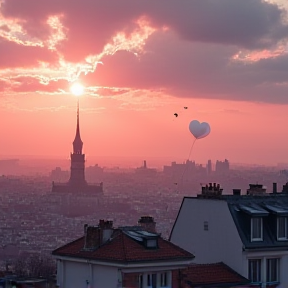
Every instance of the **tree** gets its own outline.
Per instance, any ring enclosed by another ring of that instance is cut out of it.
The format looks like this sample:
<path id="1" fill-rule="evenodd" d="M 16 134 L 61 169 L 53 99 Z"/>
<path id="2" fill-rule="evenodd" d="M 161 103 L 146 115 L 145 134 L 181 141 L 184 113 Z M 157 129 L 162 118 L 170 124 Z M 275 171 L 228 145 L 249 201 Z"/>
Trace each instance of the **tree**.
<path id="1" fill-rule="evenodd" d="M 17 276 L 24 277 L 33 277 L 37 278 L 39 277 L 47 279 L 52 277 L 51 276 L 56 273 L 56 264 L 54 259 L 47 255 L 35 254 L 29 256 L 28 257 L 22 256 L 15 261 L 13 267 L 14 265 L 14 271 Z"/>

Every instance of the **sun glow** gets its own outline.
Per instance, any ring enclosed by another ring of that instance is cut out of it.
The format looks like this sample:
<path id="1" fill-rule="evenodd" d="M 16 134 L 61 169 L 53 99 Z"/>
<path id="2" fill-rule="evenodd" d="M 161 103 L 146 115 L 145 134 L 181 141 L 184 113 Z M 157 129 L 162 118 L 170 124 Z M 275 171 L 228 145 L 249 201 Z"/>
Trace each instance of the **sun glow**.
<path id="1" fill-rule="evenodd" d="M 84 86 L 82 84 L 75 82 L 77 83 L 72 84 L 70 88 L 70 92 L 71 91 L 73 95 L 77 96 L 81 96 L 83 94 L 84 90 Z"/>

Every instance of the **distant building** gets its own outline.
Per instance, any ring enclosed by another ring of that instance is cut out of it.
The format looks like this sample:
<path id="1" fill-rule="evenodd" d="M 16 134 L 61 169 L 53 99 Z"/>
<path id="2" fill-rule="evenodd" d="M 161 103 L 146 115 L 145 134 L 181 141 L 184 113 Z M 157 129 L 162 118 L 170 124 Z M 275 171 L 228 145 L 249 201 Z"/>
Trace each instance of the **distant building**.
<path id="1" fill-rule="evenodd" d="M 226 158 L 224 161 L 221 161 L 217 160 L 216 162 L 215 171 L 217 174 L 221 174 L 226 173 L 228 172 L 230 168 L 229 162 Z"/>
<path id="2" fill-rule="evenodd" d="M 207 173 L 209 176 L 212 172 L 212 161 L 210 160 L 208 160 L 207 164 L 206 168 L 207 166 Z"/>
<path id="3" fill-rule="evenodd" d="M 68 193 L 96 194 L 103 193 L 103 183 L 97 184 L 88 184 L 85 179 L 85 154 L 82 153 L 83 143 L 80 136 L 79 117 L 79 103 L 77 106 L 77 120 L 76 133 L 75 138 L 73 142 L 73 153 L 71 153 L 71 159 L 70 178 L 68 182 L 64 183 L 58 183 L 52 182 L 52 192 L 61 193 L 65 193 L 70 192 Z"/>
<path id="4" fill-rule="evenodd" d="M 136 168 L 135 171 L 136 175 L 142 176 L 146 177 L 144 176 L 153 176 L 157 175 L 157 170 L 152 168 L 148 168 L 147 165 L 147 163 L 145 159 L 143 162 L 143 166 L 141 167 Z"/>
<path id="5" fill-rule="evenodd" d="M 63 170 L 59 167 L 57 167 L 51 171 L 50 176 L 52 180 L 56 182 L 60 182 L 67 181 L 69 178 L 69 171 Z"/>
<path id="6" fill-rule="evenodd" d="M 95 166 L 90 166 L 86 168 L 85 173 L 86 178 L 88 181 L 95 182 L 95 179 L 98 183 L 100 178 L 101 179 L 102 179 L 104 174 L 104 169 L 97 164 L 93 165 Z"/>
<path id="7" fill-rule="evenodd" d="M 245 195 L 241 195 L 241 189 L 233 189 L 233 195 L 223 195 L 220 185 L 212 184 L 202 187 L 201 193 L 195 197 L 184 197 L 170 236 L 170 241 L 196 255 L 197 263 L 210 263 L 222 261 L 244 277 L 249 278 L 252 284 L 261 287 L 288 287 L 288 276 L 287 272 L 288 262 L 288 196 L 285 184 L 281 193 L 277 191 L 277 184 L 273 183 L 273 193 L 267 193 L 266 188 L 259 184 L 251 184 Z"/>

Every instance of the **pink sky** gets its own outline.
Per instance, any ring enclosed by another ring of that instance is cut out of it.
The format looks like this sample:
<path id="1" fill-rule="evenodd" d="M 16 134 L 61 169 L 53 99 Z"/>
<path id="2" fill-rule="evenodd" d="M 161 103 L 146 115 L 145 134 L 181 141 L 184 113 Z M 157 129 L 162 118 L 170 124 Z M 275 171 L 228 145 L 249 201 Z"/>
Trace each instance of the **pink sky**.
<path id="1" fill-rule="evenodd" d="M 195 119 L 211 124 L 211 133 L 207 137 L 196 141 L 191 157 L 198 162 L 202 162 L 228 159 L 232 162 L 265 164 L 288 163 L 288 109 L 288 38 L 287 11 L 280 1 L 272 3 L 258 0 L 216 0 L 188 1 L 160 0 L 156 1 L 112 0 L 101 1 L 59 0 L 0 0 L 0 113 L 2 121 L 0 143 L 2 158 L 18 155 L 69 157 L 75 132 L 76 116 L 76 98 L 70 92 L 69 87 L 73 81 L 79 81 L 85 85 L 85 95 L 80 98 L 80 116 L 81 132 L 85 154 L 92 156 L 144 157 L 163 157 L 181 161 L 188 157 L 193 138 L 188 129 L 190 121 Z M 175 118 L 173 113 L 178 113 L 179 117 Z"/>

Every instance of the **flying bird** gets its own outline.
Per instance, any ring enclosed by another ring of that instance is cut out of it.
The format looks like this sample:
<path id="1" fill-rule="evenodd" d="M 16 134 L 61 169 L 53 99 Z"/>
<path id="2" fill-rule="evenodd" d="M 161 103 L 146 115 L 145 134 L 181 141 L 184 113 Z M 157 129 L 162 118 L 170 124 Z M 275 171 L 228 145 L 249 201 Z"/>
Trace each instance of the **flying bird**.
<path id="1" fill-rule="evenodd" d="M 177 117 L 178 117 L 178 113 L 174 113 L 174 116 Z"/>
<path id="2" fill-rule="evenodd" d="M 185 105 L 184 109 L 188 109 L 187 105 L 186 107 Z"/>

